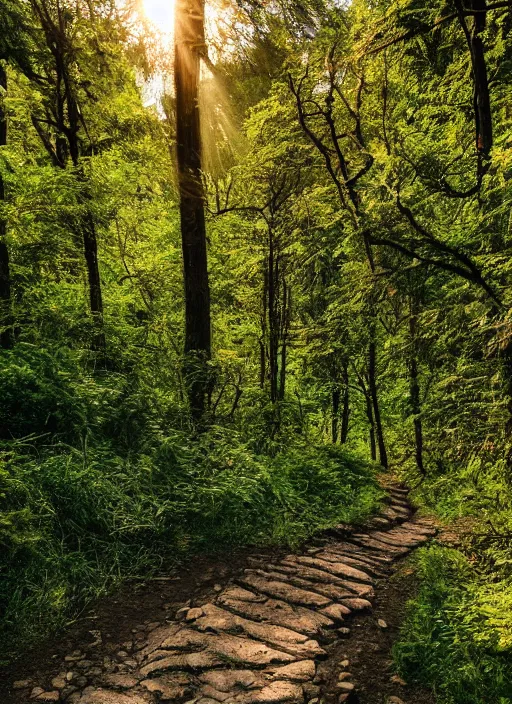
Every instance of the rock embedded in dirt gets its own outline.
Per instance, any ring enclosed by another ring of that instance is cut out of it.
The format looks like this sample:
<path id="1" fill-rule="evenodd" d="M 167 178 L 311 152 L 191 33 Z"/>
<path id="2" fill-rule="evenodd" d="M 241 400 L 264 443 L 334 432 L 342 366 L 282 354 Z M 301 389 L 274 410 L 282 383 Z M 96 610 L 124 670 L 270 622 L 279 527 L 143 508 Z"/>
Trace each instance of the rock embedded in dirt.
<path id="1" fill-rule="evenodd" d="M 344 692 L 351 692 L 355 689 L 355 685 L 353 683 L 345 681 L 338 681 L 337 685 L 336 683 L 336 688 Z"/>
<path id="2" fill-rule="evenodd" d="M 18 680 L 13 683 L 12 688 L 15 690 L 24 689 L 28 688 L 33 685 L 32 680 L 27 679 L 25 680 Z"/>
<path id="3" fill-rule="evenodd" d="M 44 688 L 40 687 L 41 686 L 37 686 L 33 688 L 30 694 L 30 698 L 33 699 L 34 699 L 45 691 Z"/>
<path id="4" fill-rule="evenodd" d="M 398 675 L 394 675 L 390 678 L 390 682 L 397 684 L 401 686 L 407 686 L 407 682 Z"/>
<path id="5" fill-rule="evenodd" d="M 405 704 L 405 703 L 401 698 L 394 696 L 388 696 L 386 700 L 386 704 Z"/>
<path id="6" fill-rule="evenodd" d="M 55 690 L 51 691 L 44 691 L 36 697 L 36 702 L 58 702 L 60 699 L 60 692 Z"/>
<path id="7" fill-rule="evenodd" d="M 383 630 L 384 630 L 388 629 L 388 625 L 386 621 L 384 619 L 380 618 L 377 621 L 377 625 Z"/>

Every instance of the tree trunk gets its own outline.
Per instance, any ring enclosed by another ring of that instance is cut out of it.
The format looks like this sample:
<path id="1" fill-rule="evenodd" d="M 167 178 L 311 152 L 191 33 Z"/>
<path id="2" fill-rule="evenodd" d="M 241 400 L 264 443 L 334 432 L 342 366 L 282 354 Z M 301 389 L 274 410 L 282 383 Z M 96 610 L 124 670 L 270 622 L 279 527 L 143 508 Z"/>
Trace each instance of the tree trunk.
<path id="1" fill-rule="evenodd" d="M 417 320 L 417 313 L 413 302 L 411 300 L 411 310 L 409 322 L 411 353 L 409 362 L 410 384 L 410 401 L 413 420 L 415 439 L 415 456 L 418 469 L 421 474 L 425 477 L 425 470 L 423 460 L 423 433 L 421 417 L 420 418 L 421 410 L 419 379 L 417 351 L 417 336 L 416 332 Z"/>
<path id="2" fill-rule="evenodd" d="M 279 344 L 278 297 L 277 286 L 278 288 L 278 265 L 275 251 L 274 234 L 272 228 L 269 227 L 268 273 L 268 306 L 269 356 L 270 396 L 272 404 L 278 400 L 278 350 Z"/>
<path id="3" fill-rule="evenodd" d="M 366 411 L 367 416 L 369 424 L 369 431 L 370 445 L 371 457 L 372 461 L 376 461 L 377 457 L 376 449 L 375 432 L 375 426 L 372 405 L 372 401 L 370 396 L 365 393 Z"/>
<path id="4" fill-rule="evenodd" d="M 348 362 L 344 362 L 343 367 L 342 379 L 343 381 L 343 402 L 342 421 L 340 439 L 340 444 L 345 444 L 347 440 L 349 427 L 350 407 L 349 385 Z"/>
<path id="5" fill-rule="evenodd" d="M 0 212 L 0 346 L 5 349 L 11 348 L 13 344 L 12 313 L 11 282 L 9 253 L 6 240 L 7 224 L 4 214 Z M 0 100 L 0 147 L 7 146 L 7 118 L 4 107 L 3 100 Z M 7 77 L 5 66 L 0 61 L 0 89 L 3 89 L 4 95 L 7 90 Z M 0 172 L 0 207 L 4 205 L 5 201 L 5 185 Z"/>
<path id="6" fill-rule="evenodd" d="M 375 327 L 373 323 L 371 325 L 369 351 L 368 381 L 375 424 L 375 428 L 376 438 L 379 450 L 379 459 L 380 463 L 384 468 L 388 469 L 388 462 L 386 449 L 384 440 L 378 396 L 376 374 L 376 354 Z"/>
<path id="7" fill-rule="evenodd" d="M 339 409 L 340 405 L 341 395 L 341 390 L 339 386 L 334 386 L 332 392 L 332 418 L 331 423 L 332 443 L 336 444 L 338 440 Z"/>
<path id="8" fill-rule="evenodd" d="M 175 13 L 174 62 L 176 105 L 177 159 L 184 276 L 185 311 L 185 376 L 192 417 L 198 422 L 204 414 L 206 393 L 210 382 L 208 362 L 211 357 L 211 326 L 204 195 L 201 173 L 201 138 L 200 134 L 199 91 L 201 53 L 204 47 L 204 0 L 177 0 Z"/>

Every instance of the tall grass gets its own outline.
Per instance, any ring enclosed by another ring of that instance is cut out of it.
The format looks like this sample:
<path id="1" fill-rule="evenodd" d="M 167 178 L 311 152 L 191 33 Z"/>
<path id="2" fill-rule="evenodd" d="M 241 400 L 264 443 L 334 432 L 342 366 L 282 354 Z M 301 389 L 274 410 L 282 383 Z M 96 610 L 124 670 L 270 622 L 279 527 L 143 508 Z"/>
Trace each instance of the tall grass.
<path id="1" fill-rule="evenodd" d="M 159 422 L 150 397 L 120 375 L 109 377 L 109 383 L 85 376 L 73 359 L 57 360 L 27 346 L 7 355 L 0 376 L 0 393 L 6 401 L 0 409 L 0 425 L 10 430 L 0 434 L 0 639 L 4 661 L 74 617 L 87 601 L 111 588 L 116 582 L 129 576 L 144 575 L 197 553 L 245 545 L 282 544 L 294 546 L 318 530 L 340 522 L 361 520 L 377 507 L 381 494 L 373 467 L 336 447 L 307 443 L 295 433 L 270 455 L 257 453 L 250 442 L 233 429 L 214 427 L 198 438 Z M 28 428 L 35 428 L 38 433 L 27 437 Z"/>

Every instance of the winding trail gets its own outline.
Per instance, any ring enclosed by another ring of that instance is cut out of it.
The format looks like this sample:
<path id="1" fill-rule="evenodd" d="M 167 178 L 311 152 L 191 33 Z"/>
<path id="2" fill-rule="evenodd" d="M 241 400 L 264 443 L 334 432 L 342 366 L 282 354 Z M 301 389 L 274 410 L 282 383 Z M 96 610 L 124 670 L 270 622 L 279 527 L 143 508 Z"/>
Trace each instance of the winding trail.
<path id="1" fill-rule="evenodd" d="M 79 651 L 67 656 L 57 667 L 49 689 L 33 688 L 28 683 L 18 682 L 14 686 L 26 693 L 26 702 L 67 702 L 71 704 L 157 704 L 161 702 L 180 704 L 251 704 L 345 702 L 357 702 L 356 675 L 348 671 L 349 663 L 334 661 L 335 645 L 350 636 L 350 627 L 360 612 L 371 610 L 374 594 L 396 568 L 396 562 L 436 533 L 432 521 L 414 517 L 404 487 L 386 486 L 389 497 L 387 506 L 363 527 L 340 526 L 330 531 L 300 554 L 290 554 L 270 562 L 268 556 L 250 558 L 250 567 L 222 588 L 210 602 L 198 607 L 179 608 L 173 620 L 148 625 L 147 630 L 134 635 L 133 640 L 123 643 L 115 655 L 95 662 Z M 335 684 L 326 691 L 324 671 L 340 670 Z M 96 646 L 101 649 L 101 636 Z"/>

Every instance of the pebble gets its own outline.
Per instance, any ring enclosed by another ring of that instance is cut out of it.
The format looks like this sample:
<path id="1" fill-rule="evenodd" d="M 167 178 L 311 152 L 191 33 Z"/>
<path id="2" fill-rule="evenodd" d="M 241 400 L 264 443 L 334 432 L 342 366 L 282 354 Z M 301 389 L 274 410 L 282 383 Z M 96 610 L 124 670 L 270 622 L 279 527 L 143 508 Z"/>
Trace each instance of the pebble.
<path id="1" fill-rule="evenodd" d="M 27 679 L 28 680 L 18 680 L 14 682 L 12 686 L 15 690 L 28 688 L 32 685 L 32 681 Z"/>
<path id="2" fill-rule="evenodd" d="M 41 694 L 45 691 L 42 687 L 34 687 L 31 692 L 30 694 L 30 698 L 35 698 Z"/>
<path id="3" fill-rule="evenodd" d="M 390 679 L 391 682 L 397 684 L 398 684 L 401 686 L 405 686 L 407 685 L 406 681 L 402 679 L 399 675 L 393 675 Z"/>
<path id="4" fill-rule="evenodd" d="M 59 691 L 43 691 L 37 698 L 37 701 L 50 702 L 58 702 L 60 699 L 60 695 Z"/>
<path id="5" fill-rule="evenodd" d="M 67 682 L 66 680 L 65 673 L 63 675 L 59 675 L 51 680 L 51 684 L 53 688 L 58 690 L 62 689 L 66 686 Z"/>
<path id="6" fill-rule="evenodd" d="M 340 661 L 340 667 L 345 668 L 346 668 L 349 666 L 350 662 L 348 659 L 343 659 L 345 660 Z"/>
<path id="7" fill-rule="evenodd" d="M 386 701 L 386 704 L 405 704 L 405 703 L 401 698 L 394 696 L 389 696 Z"/>
<path id="8" fill-rule="evenodd" d="M 340 637 L 346 638 L 350 636 L 350 629 L 346 627 L 342 627 L 342 628 L 337 629 L 337 631 Z"/>
<path id="9" fill-rule="evenodd" d="M 386 621 L 383 619 L 379 619 L 377 620 L 377 624 L 381 629 L 385 630 L 388 629 L 388 625 Z"/>
<path id="10" fill-rule="evenodd" d="M 339 674 L 338 681 L 344 681 L 350 679 L 352 676 L 353 675 L 349 672 L 343 672 Z"/>
<path id="11" fill-rule="evenodd" d="M 336 686 L 338 690 L 339 689 L 340 689 L 344 692 L 351 692 L 355 689 L 355 685 L 352 683 L 343 681 L 339 681 Z"/>

